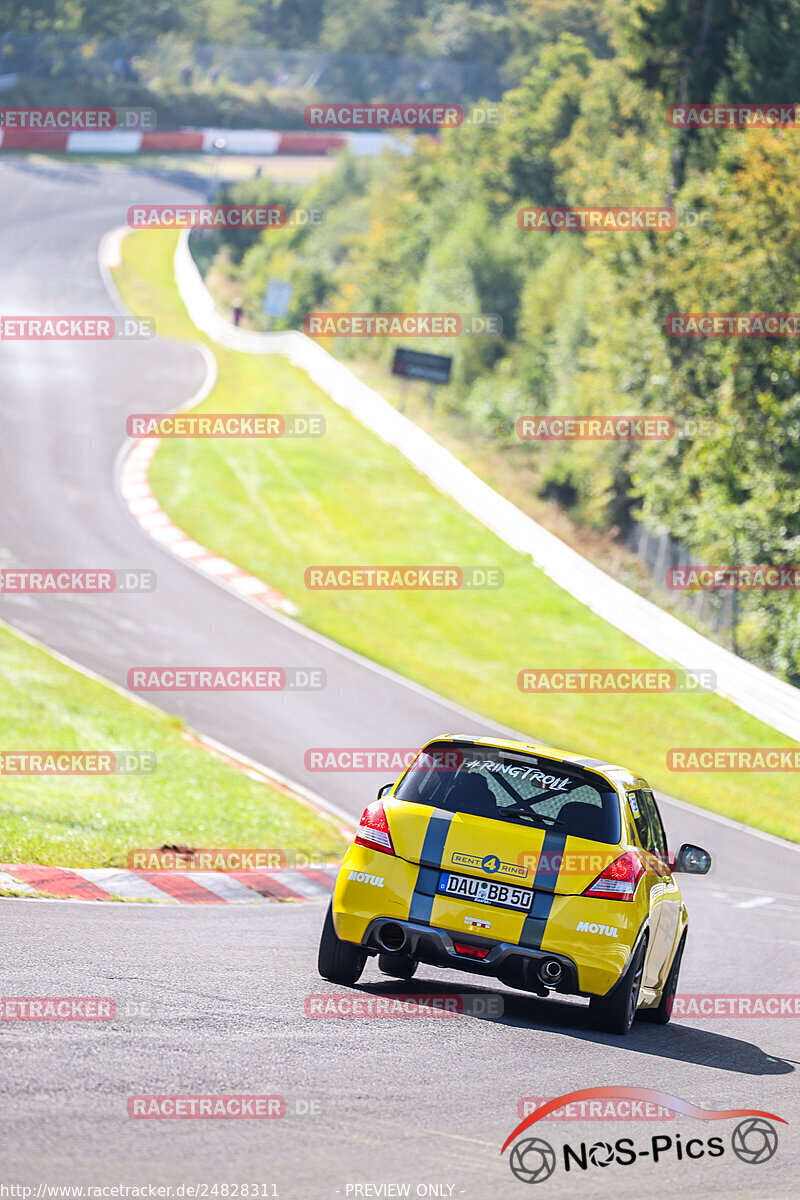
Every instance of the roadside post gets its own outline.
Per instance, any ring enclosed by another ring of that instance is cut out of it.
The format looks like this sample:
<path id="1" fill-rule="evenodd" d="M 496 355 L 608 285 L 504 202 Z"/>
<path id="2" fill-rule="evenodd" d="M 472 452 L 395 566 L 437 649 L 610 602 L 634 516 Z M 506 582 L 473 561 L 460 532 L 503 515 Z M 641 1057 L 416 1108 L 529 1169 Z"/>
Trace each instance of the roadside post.
<path id="1" fill-rule="evenodd" d="M 392 368 L 392 373 L 399 376 L 404 382 L 401 412 L 405 409 L 406 385 L 409 379 L 427 380 L 429 385 L 427 398 L 431 409 L 434 405 L 435 385 L 448 383 L 451 377 L 452 357 L 427 353 L 400 347 L 396 347 Z"/>

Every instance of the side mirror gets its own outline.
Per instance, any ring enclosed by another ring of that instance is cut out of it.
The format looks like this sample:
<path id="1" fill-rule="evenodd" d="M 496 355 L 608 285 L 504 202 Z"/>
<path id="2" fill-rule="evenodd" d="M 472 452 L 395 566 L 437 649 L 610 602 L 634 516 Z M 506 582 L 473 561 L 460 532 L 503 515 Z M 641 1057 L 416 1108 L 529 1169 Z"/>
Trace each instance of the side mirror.
<path id="1" fill-rule="evenodd" d="M 383 785 L 378 789 L 377 798 L 380 799 L 390 791 L 394 785 L 393 783 L 388 783 Z"/>
<path id="2" fill-rule="evenodd" d="M 677 854 L 673 871 L 705 875 L 709 872 L 712 861 L 710 853 L 706 850 L 692 844 L 684 843 Z"/>

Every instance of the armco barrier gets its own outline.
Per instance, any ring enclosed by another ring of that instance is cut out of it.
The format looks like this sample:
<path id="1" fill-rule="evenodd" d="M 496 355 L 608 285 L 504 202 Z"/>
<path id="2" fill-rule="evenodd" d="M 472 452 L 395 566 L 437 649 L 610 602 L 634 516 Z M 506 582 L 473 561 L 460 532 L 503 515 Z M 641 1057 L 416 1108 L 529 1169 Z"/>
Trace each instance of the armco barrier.
<path id="1" fill-rule="evenodd" d="M 718 693 L 790 738 L 800 741 L 800 691 L 720 647 L 604 573 L 501 496 L 451 454 L 315 342 L 300 332 L 260 333 L 234 327 L 215 311 L 214 303 L 191 256 L 187 231 L 179 239 L 174 262 L 177 287 L 194 324 L 217 343 L 246 353 L 286 355 L 336 402 L 387 443 L 394 446 L 426 477 L 514 549 L 526 554 L 558 585 L 600 617 L 658 655 L 691 671 L 699 663 L 716 673 Z"/>

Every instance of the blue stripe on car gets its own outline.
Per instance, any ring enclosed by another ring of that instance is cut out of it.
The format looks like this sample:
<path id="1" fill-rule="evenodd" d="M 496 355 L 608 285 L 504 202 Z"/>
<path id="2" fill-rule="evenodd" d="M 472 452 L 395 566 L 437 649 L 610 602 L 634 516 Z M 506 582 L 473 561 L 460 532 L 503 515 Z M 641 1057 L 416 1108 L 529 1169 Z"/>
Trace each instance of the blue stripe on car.
<path id="1" fill-rule="evenodd" d="M 429 923 L 431 916 L 445 844 L 454 813 L 437 810 L 431 815 L 427 828 L 420 857 L 420 865 L 409 912 L 409 920 Z"/>
<path id="2" fill-rule="evenodd" d="M 548 829 L 545 834 L 533 886 L 534 894 L 532 906 L 525 919 L 519 940 L 519 945 L 536 949 L 541 947 L 554 900 L 554 892 L 559 872 L 561 859 L 566 843 L 566 835 L 553 829 Z M 557 855 L 558 861 L 555 865 L 553 859 Z"/>

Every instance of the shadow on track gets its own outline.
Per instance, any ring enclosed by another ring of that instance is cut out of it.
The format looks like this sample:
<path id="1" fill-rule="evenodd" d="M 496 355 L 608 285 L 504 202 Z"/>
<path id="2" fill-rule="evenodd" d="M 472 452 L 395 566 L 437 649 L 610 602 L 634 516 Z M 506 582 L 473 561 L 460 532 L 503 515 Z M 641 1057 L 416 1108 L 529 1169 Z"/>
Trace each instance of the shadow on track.
<path id="1" fill-rule="evenodd" d="M 474 1019 L 526 1029 L 555 1032 L 587 1042 L 667 1059 L 749 1075 L 780 1075 L 794 1072 L 795 1068 L 789 1060 L 769 1055 L 753 1043 L 686 1023 L 674 1022 L 662 1027 L 637 1020 L 626 1039 L 599 1032 L 592 1025 L 588 1005 L 577 1000 L 569 1002 L 557 999 L 540 999 L 533 995 L 512 993 L 501 988 L 483 988 L 459 982 L 423 980 L 404 981 L 388 979 L 384 982 L 357 985 L 356 990 L 370 995 L 419 996 L 431 995 L 500 996 L 503 1002 L 503 1014 L 499 1016 L 476 1013 L 464 1014 Z"/>

